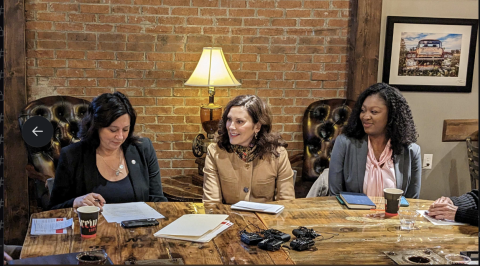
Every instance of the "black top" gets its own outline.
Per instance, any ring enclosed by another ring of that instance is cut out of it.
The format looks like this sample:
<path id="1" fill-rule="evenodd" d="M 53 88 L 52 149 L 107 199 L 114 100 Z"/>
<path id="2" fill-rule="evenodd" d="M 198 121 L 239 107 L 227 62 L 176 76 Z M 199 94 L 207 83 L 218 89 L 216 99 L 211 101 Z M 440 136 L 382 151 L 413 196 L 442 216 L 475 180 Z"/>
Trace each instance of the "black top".
<path id="1" fill-rule="evenodd" d="M 478 226 L 478 221 L 479 217 L 478 210 L 478 204 L 479 198 L 477 189 L 472 190 L 472 191 L 462 195 L 458 197 L 450 197 L 455 206 L 459 207 L 458 208 L 455 215 L 455 221 L 459 222 L 468 223 L 472 225 Z"/>
<path id="2" fill-rule="evenodd" d="M 95 147 L 84 141 L 80 141 L 69 145 L 62 149 L 56 170 L 54 183 L 50 199 L 49 209 L 72 208 L 75 198 L 92 192 L 94 188 L 100 185 L 103 179 L 98 173 L 96 165 Z M 131 179 L 131 183 L 135 197 L 135 201 L 142 202 L 156 202 L 167 201 L 163 194 L 160 176 L 160 171 L 155 150 L 151 142 L 148 138 L 140 138 L 139 143 L 132 143 L 123 149 L 124 155 Z"/>
<path id="3" fill-rule="evenodd" d="M 119 203 L 134 202 L 136 201 L 131 182 L 130 173 L 124 178 L 120 180 L 116 181 L 110 181 L 104 178 L 100 173 L 97 167 L 97 173 L 102 179 L 98 185 L 93 188 L 92 192 L 98 193 L 105 199 L 106 203 Z"/>

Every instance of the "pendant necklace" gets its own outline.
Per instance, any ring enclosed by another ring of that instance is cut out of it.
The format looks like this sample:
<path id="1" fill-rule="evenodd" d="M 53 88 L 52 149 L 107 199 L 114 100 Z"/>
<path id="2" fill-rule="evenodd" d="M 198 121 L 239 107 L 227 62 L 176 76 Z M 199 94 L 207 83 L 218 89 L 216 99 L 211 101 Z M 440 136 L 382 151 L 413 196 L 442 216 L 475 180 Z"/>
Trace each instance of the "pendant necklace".
<path id="1" fill-rule="evenodd" d="M 116 176 L 119 176 L 120 173 L 123 173 L 124 166 L 123 162 L 123 158 L 121 158 L 121 153 L 119 150 L 119 167 L 116 169 L 113 168 L 109 165 L 108 165 L 103 156 L 101 156 L 97 151 L 97 153 L 102 159 L 107 166 L 114 171 Z"/>

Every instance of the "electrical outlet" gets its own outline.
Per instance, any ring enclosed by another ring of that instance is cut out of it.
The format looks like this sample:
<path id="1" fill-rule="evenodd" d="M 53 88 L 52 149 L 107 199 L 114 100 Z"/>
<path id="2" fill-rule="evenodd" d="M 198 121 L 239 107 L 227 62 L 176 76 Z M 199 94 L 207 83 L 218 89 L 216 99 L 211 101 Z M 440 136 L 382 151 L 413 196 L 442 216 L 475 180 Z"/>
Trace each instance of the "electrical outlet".
<path id="1" fill-rule="evenodd" d="M 434 154 L 424 154 L 423 165 L 422 169 L 432 169 L 433 155 Z"/>

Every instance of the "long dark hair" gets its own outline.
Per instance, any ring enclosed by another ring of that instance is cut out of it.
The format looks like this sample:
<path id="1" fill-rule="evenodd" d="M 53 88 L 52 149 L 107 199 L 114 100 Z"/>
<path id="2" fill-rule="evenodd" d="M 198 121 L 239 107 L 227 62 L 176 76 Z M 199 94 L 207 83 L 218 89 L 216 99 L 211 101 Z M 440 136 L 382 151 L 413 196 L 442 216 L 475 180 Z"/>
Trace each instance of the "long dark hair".
<path id="1" fill-rule="evenodd" d="M 272 115 L 269 106 L 261 100 L 258 96 L 252 95 L 239 95 L 228 103 L 223 113 L 222 118 L 220 121 L 217 139 L 217 143 L 220 148 L 232 153 L 233 151 L 229 140 L 228 131 L 226 127 L 227 116 L 233 106 L 242 106 L 245 108 L 252 119 L 254 124 L 260 122 L 261 126 L 256 138 L 253 139 L 254 144 L 257 146 L 258 156 L 261 160 L 266 155 L 270 153 L 278 157 L 280 155 L 277 150 L 278 146 L 287 147 L 288 145 L 281 137 L 278 133 L 271 133 L 272 125 Z"/>
<path id="2" fill-rule="evenodd" d="M 134 135 L 134 131 L 136 119 L 136 113 L 126 96 L 118 91 L 114 93 L 105 93 L 93 99 L 87 110 L 86 114 L 82 120 L 78 136 L 83 141 L 88 143 L 96 148 L 100 145 L 99 130 L 108 126 L 122 115 L 128 114 L 130 118 L 130 126 L 129 133 L 125 141 L 121 147 L 126 148 L 130 143 L 138 141 L 140 138 Z"/>
<path id="3" fill-rule="evenodd" d="M 343 133 L 348 137 L 357 139 L 361 139 L 366 135 L 360 117 L 361 108 L 366 98 L 372 95 L 377 95 L 384 100 L 388 109 L 388 119 L 386 127 L 386 137 L 390 140 L 393 155 L 397 155 L 402 153 L 403 147 L 407 147 L 408 145 L 417 141 L 417 134 L 410 108 L 406 100 L 397 88 L 395 88 L 385 83 L 377 83 L 368 88 L 359 95 L 351 114 L 347 126 L 343 129 Z"/>

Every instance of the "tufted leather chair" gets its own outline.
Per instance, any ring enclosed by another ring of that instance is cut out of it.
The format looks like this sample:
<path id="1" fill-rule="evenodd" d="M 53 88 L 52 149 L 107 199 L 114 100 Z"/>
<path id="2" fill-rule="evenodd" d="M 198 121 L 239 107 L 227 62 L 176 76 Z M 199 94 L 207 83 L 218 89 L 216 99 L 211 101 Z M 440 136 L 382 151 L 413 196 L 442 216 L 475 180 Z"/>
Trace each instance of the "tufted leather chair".
<path id="1" fill-rule="evenodd" d="M 31 102 L 20 112 L 19 119 L 20 130 L 22 130 L 24 124 L 31 116 L 43 116 L 53 124 L 54 133 L 50 143 L 42 147 L 36 148 L 25 143 L 28 154 L 28 164 L 26 167 L 29 179 L 29 196 L 30 202 L 39 207 L 32 212 L 45 210 L 49 200 L 49 192 L 44 183 L 53 179 L 61 148 L 78 141 L 77 135 L 81 121 L 88 108 L 89 102 L 85 100 L 68 96 L 49 96 Z"/>
<path id="2" fill-rule="evenodd" d="M 478 139 L 478 131 L 466 138 L 467 150 L 469 169 L 471 180 L 471 189 L 478 189 L 479 175 L 479 148 L 478 141 L 474 141 L 471 139 Z"/>
<path id="3" fill-rule="evenodd" d="M 324 169 L 329 168 L 330 157 L 336 137 L 341 134 L 343 128 L 347 123 L 353 107 L 356 101 L 341 99 L 329 99 L 327 100 L 321 100 L 314 102 L 308 106 L 304 114 L 303 121 L 303 128 L 304 150 L 303 154 L 297 155 L 297 158 L 290 158 L 291 162 L 297 160 L 303 160 L 301 182 L 296 187 L 296 197 L 305 197 L 308 191 L 312 185 L 320 175 Z"/>

